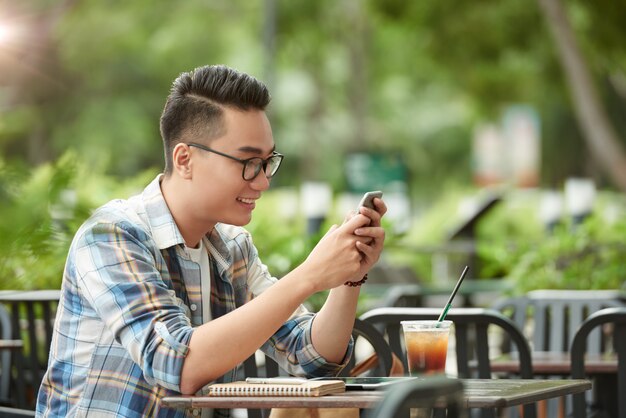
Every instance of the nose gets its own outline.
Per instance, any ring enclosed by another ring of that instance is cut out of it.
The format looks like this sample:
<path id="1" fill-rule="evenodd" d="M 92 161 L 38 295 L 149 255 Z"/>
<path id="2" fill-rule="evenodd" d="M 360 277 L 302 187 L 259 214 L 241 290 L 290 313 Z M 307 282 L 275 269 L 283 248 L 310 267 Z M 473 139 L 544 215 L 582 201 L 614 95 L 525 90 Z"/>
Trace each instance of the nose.
<path id="1" fill-rule="evenodd" d="M 250 182 L 251 187 L 256 190 L 263 191 L 268 189 L 270 185 L 270 179 L 267 178 L 265 174 L 264 170 L 261 170 L 257 176 L 251 181 Z"/>

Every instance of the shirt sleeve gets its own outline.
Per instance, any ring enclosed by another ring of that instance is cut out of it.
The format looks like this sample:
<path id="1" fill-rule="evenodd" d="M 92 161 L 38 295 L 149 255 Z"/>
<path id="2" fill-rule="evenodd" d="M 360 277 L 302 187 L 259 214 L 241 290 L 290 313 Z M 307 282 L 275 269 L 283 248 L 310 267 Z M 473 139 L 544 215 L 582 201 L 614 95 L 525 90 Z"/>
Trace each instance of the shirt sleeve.
<path id="1" fill-rule="evenodd" d="M 272 358 L 285 370 L 292 375 L 312 377 L 335 376 L 345 367 L 352 355 L 354 344 L 354 340 L 350 339 L 344 358 L 341 363 L 334 363 L 326 361 L 314 348 L 311 335 L 312 325 L 315 314 L 308 311 L 304 306 L 300 305 L 283 325 L 279 329 L 261 348 L 263 352 Z M 248 282 L 250 290 L 255 297 L 278 280 L 271 276 L 267 268 L 260 260 L 256 249 L 250 240 L 248 247 Z"/>
<path id="2" fill-rule="evenodd" d="M 193 329 L 178 302 L 174 291 L 167 287 L 157 266 L 159 255 L 150 251 L 150 237 L 145 231 L 129 223 L 103 223 L 96 223 L 85 229 L 76 242 L 76 266 L 79 285 L 83 295 L 114 339 L 126 349 L 133 361 L 141 367 L 147 382 L 180 392 L 181 370 Z"/>
<path id="3" fill-rule="evenodd" d="M 352 355 L 355 343 L 351 337 L 343 359 L 341 363 L 328 362 L 316 351 L 312 343 L 311 332 L 312 325 L 315 314 L 309 313 L 297 317 L 293 317 L 284 324 L 261 348 L 263 352 L 272 358 L 285 370 L 290 374 L 296 376 L 314 377 L 335 376 L 346 366 Z"/>

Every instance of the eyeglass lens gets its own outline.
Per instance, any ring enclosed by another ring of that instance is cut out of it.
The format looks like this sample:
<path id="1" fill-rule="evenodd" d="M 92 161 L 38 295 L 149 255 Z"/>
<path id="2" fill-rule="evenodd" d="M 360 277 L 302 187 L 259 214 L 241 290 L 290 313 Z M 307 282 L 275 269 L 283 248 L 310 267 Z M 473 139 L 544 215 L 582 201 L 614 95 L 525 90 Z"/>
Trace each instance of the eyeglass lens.
<path id="1" fill-rule="evenodd" d="M 258 158 L 254 158 L 247 161 L 244 167 L 244 179 L 249 180 L 253 180 L 260 172 L 262 168 L 267 178 L 271 178 L 277 171 L 280 165 L 281 161 L 281 156 L 273 156 L 265 160 Z"/>

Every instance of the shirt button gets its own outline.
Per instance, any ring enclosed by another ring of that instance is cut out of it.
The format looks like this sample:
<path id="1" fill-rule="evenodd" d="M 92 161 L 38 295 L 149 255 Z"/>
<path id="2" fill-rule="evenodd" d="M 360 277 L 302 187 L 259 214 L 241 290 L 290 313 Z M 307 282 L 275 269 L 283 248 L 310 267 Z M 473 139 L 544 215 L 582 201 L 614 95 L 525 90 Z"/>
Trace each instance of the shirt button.
<path id="1" fill-rule="evenodd" d="M 192 413 L 194 416 L 198 416 L 200 415 L 200 411 L 198 409 L 194 409 L 193 408 Z"/>
<path id="2" fill-rule="evenodd" d="M 191 304 L 190 307 L 191 311 L 196 311 L 197 309 L 197 305 L 195 304 Z"/>

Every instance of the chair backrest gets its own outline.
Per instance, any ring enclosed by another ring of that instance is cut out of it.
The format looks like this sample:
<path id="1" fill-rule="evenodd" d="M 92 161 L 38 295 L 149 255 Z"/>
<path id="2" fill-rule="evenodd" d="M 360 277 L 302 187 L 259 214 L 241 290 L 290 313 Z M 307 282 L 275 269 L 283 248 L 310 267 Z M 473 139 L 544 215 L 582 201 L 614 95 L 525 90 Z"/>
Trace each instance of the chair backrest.
<path id="1" fill-rule="evenodd" d="M 373 410 L 368 415 L 369 418 L 395 418 L 408 417 L 410 408 L 430 408 L 445 406 L 448 418 L 457 418 L 462 416 L 466 416 L 466 411 L 463 406 L 463 385 L 459 380 L 442 377 L 432 377 L 434 378 L 422 379 L 394 385 L 393 390 L 388 390 L 382 402 Z"/>
<path id="2" fill-rule="evenodd" d="M 626 307 L 618 308 L 607 308 L 594 313 L 587 318 L 581 325 L 574 337 L 571 348 L 571 362 L 572 378 L 585 378 L 585 355 L 590 334 L 603 324 L 613 324 L 614 328 L 612 333 L 614 349 L 618 356 L 618 366 L 616 396 L 618 400 L 618 411 L 616 415 L 622 417 L 626 416 L 626 397 L 622 395 L 626 394 Z M 586 405 L 585 394 L 574 394 L 574 408 L 573 410 L 575 418 L 582 418 L 586 417 Z"/>
<path id="3" fill-rule="evenodd" d="M 0 417 L 5 418 L 16 418 L 35 417 L 35 411 L 31 410 L 20 409 L 5 407 L 0 407 Z"/>
<path id="4" fill-rule="evenodd" d="M 353 369 L 357 360 L 357 351 L 361 342 L 367 342 L 372 347 L 377 359 L 377 365 L 368 371 L 368 375 L 373 376 L 390 376 L 393 361 L 391 348 L 383 336 L 374 326 L 367 322 L 356 318 L 355 321 L 352 334 L 354 341 L 355 350 L 347 366 L 340 372 L 340 376 L 348 376 Z"/>
<path id="5" fill-rule="evenodd" d="M 459 377 L 466 378 L 474 377 L 483 378 L 491 378 L 490 348 L 497 345 L 489 339 L 495 334 L 487 332 L 490 326 L 494 326 L 504 332 L 516 346 L 518 353 L 520 376 L 524 378 L 532 378 L 533 376 L 529 344 L 522 333 L 512 321 L 497 311 L 479 308 L 452 308 L 445 317 L 454 323 L 455 349 Z M 392 351 L 404 361 L 406 366 L 406 356 L 404 352 L 400 322 L 404 320 L 428 320 L 437 319 L 442 310 L 435 308 L 376 308 L 361 315 L 360 319 L 369 322 L 386 334 Z M 536 417 L 535 405 L 525 405 L 525 417 Z M 477 367 L 472 367 L 474 361 Z"/>
<path id="6" fill-rule="evenodd" d="M 532 329 L 529 337 L 532 341 L 534 351 L 551 351 L 568 352 L 576 331 L 584 320 L 591 314 L 604 308 L 626 306 L 619 291 L 605 290 L 537 290 L 529 292 L 526 296 L 499 301 L 491 307 L 501 312 L 513 319 L 519 328 L 523 330 L 530 324 Z M 589 342 L 588 353 L 601 353 L 601 340 L 599 336 L 599 331 L 595 330 Z"/>
<path id="7" fill-rule="evenodd" d="M 2 302 L 10 312 L 12 328 L 13 339 L 24 341 L 24 355 L 19 355 L 20 361 L 23 361 L 24 377 L 22 384 L 17 383 L 18 388 L 12 388 L 17 392 L 18 406 L 24 404 L 28 407 L 34 408 L 36 400 L 36 395 L 47 367 L 49 351 L 53 332 L 53 323 L 58 303 L 60 290 L 39 290 L 37 291 L 11 291 L 9 295 L 2 295 Z M 27 326 L 23 328 L 20 325 L 25 319 Z M 22 401 L 22 394 L 27 394 L 26 399 Z M 16 360 L 19 356 L 13 356 Z"/>
<path id="8" fill-rule="evenodd" d="M 8 403 L 9 399 L 9 392 L 11 372 L 11 356 L 12 354 L 10 349 L 0 350 L 0 403 Z M 10 340 L 13 338 L 12 333 L 11 318 L 4 306 L 0 305 L 0 338 L 4 340 Z"/>
<path id="9" fill-rule="evenodd" d="M 532 366 L 528 342 L 513 322 L 500 313 L 492 310 L 480 308 L 452 308 L 445 317 L 454 323 L 458 372 L 460 377 L 467 378 L 473 377 L 484 378 L 492 378 L 491 373 L 489 355 L 490 349 L 489 342 L 488 325 L 494 325 L 501 329 L 511 338 L 520 352 L 520 377 L 525 378 L 532 378 Z M 370 323 L 386 334 L 392 351 L 402 359 L 406 367 L 406 356 L 404 352 L 400 322 L 404 320 L 427 320 L 437 319 L 442 310 L 435 308 L 395 308 L 376 308 L 361 315 L 360 319 Z M 477 376 L 471 373 L 470 361 L 477 360 Z M 470 352 L 470 347 L 474 347 L 474 353 Z"/>

